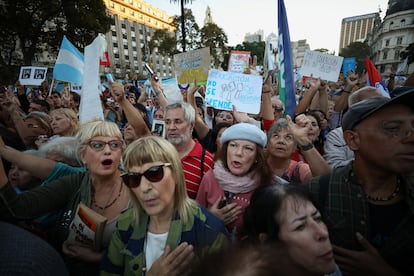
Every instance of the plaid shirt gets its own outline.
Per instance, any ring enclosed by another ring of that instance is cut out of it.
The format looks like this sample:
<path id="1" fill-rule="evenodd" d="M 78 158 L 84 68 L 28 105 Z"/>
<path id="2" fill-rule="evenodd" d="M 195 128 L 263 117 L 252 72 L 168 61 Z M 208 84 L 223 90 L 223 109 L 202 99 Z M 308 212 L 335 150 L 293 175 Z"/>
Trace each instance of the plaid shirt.
<path id="1" fill-rule="evenodd" d="M 325 206 L 320 206 L 326 223 L 328 227 L 330 239 L 333 244 L 352 250 L 360 250 L 362 249 L 355 237 L 356 232 L 360 233 L 368 240 L 372 240 L 369 209 L 369 202 L 365 199 L 365 194 L 362 188 L 358 183 L 356 175 L 352 172 L 352 163 L 344 167 L 337 169 L 327 177 L 316 177 L 311 180 L 309 187 L 315 199 Z M 404 199 L 408 206 L 408 211 L 406 216 L 395 226 L 394 231 L 389 240 L 388 239 L 378 251 L 386 261 L 395 268 L 402 272 L 414 276 L 414 174 L 409 175 L 400 176 L 402 186 L 405 193 Z M 324 195 L 319 189 L 323 182 L 327 182 L 328 186 Z"/>

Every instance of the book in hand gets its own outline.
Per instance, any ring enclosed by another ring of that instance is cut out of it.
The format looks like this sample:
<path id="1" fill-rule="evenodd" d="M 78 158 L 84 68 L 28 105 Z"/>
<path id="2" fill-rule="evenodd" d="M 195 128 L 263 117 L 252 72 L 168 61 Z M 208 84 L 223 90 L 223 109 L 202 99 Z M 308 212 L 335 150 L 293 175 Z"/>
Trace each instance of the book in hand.
<path id="1" fill-rule="evenodd" d="M 90 247 L 96 251 L 100 251 L 102 247 L 103 232 L 107 221 L 107 218 L 101 215 L 84 204 L 79 202 L 74 218 L 70 224 L 69 229 L 68 242 L 76 244 L 83 246 Z"/>

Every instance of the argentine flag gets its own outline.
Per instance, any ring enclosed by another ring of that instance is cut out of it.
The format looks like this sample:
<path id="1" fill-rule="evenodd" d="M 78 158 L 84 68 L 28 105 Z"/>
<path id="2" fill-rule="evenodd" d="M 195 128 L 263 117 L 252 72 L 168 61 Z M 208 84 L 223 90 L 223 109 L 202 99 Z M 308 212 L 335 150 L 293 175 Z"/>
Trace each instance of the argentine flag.
<path id="1" fill-rule="evenodd" d="M 61 45 L 57 59 L 54 67 L 53 74 L 53 79 L 75 83 L 82 84 L 83 80 L 84 62 L 84 57 L 74 45 L 64 36 Z"/>

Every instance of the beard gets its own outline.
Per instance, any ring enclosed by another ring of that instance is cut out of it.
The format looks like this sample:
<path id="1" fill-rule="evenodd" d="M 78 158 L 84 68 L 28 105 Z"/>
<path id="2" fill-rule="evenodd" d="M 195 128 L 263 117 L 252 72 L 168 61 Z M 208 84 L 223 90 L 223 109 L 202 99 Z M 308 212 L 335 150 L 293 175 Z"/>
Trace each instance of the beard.
<path id="1" fill-rule="evenodd" d="M 186 142 L 190 140 L 191 138 L 189 134 L 187 133 L 185 134 L 181 134 L 177 137 L 176 138 L 172 138 L 167 135 L 167 139 L 171 144 L 175 145 L 175 146 Z"/>

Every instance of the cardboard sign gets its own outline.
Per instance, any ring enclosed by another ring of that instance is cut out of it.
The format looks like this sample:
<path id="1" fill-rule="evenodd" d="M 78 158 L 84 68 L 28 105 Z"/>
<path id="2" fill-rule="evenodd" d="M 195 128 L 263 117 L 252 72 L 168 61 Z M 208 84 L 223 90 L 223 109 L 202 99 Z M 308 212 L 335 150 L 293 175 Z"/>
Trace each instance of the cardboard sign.
<path id="1" fill-rule="evenodd" d="M 235 73 L 217 70 L 210 70 L 207 83 L 205 101 L 215 109 L 228 110 L 232 110 L 232 105 L 236 106 L 237 111 L 253 114 L 258 114 L 260 111 L 261 98 L 262 82 L 262 77 L 253 75 Z"/>
<path id="2" fill-rule="evenodd" d="M 191 51 L 174 55 L 175 74 L 177 79 L 178 84 L 185 84 L 192 83 L 196 81 L 197 85 L 202 85 L 206 83 L 210 66 L 210 51 L 209 47 Z"/>
<path id="3" fill-rule="evenodd" d="M 46 79 L 47 69 L 47 67 L 41 67 L 25 66 L 20 68 L 19 80 L 21 85 L 29 85 L 40 86 L 42 82 Z"/>
<path id="4" fill-rule="evenodd" d="M 248 51 L 231 51 L 230 53 L 228 69 L 229 72 L 239 73 L 243 73 L 249 66 L 250 58 L 250 52 Z"/>
<path id="5" fill-rule="evenodd" d="M 343 57 L 326 54 L 316 51 L 309 51 L 309 50 L 305 52 L 303 63 L 301 67 L 301 71 L 302 75 L 308 76 L 312 76 L 315 78 L 320 78 L 324 80 L 336 82 L 338 78 L 342 65 Z"/>
<path id="6" fill-rule="evenodd" d="M 343 63 L 342 69 L 343 75 L 346 79 L 348 76 L 348 72 L 351 71 L 355 72 L 356 66 L 356 58 L 354 57 L 350 57 L 352 58 L 344 58 Z"/>

